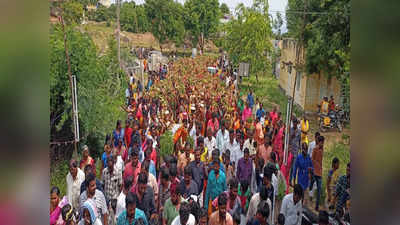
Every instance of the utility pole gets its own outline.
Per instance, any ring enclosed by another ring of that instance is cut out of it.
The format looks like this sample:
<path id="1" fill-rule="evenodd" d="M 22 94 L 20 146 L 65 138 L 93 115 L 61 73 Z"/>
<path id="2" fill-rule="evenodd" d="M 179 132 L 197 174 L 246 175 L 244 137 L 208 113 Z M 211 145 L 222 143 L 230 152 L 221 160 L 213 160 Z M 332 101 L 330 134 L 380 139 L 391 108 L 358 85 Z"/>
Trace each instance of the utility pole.
<path id="1" fill-rule="evenodd" d="M 117 7 L 116 11 L 117 9 L 116 15 L 117 13 L 117 52 L 119 68 L 121 69 L 121 65 L 120 48 L 120 1 L 122 0 L 118 0 L 116 1 L 117 3 Z"/>
<path id="2" fill-rule="evenodd" d="M 295 62 L 296 68 L 295 68 L 296 70 L 295 77 L 293 89 L 291 107 L 289 108 L 293 108 L 293 104 L 295 96 L 295 91 L 297 83 L 298 69 L 302 67 L 301 65 L 300 67 L 300 51 L 303 46 L 303 40 L 305 25 L 307 2 L 307 0 L 305 0 L 303 12 L 303 23 L 300 35 L 297 46 L 296 47 L 296 64 Z M 292 109 L 290 113 L 291 115 L 289 116 L 292 116 Z M 304 52 L 304 49 L 303 50 Z"/>
<path id="3" fill-rule="evenodd" d="M 63 12 L 61 9 L 61 14 L 59 18 L 59 20 L 61 24 L 62 29 L 64 38 L 64 46 L 66 59 L 68 71 L 69 81 L 70 88 L 71 92 L 72 102 L 72 108 L 74 127 L 74 146 L 73 158 L 77 158 L 77 143 L 78 141 L 77 136 L 76 125 L 77 123 L 75 114 L 76 112 L 75 104 L 76 102 L 75 96 L 76 98 L 73 88 L 73 80 L 72 76 L 71 65 L 68 51 L 67 40 L 67 36 L 65 30 L 64 22 L 63 17 Z"/>
<path id="4" fill-rule="evenodd" d="M 303 66 L 300 66 L 300 51 L 303 46 L 304 33 L 305 25 L 306 14 L 307 4 L 307 0 L 304 0 L 303 17 L 303 22 L 298 42 L 296 46 L 296 58 L 295 67 L 296 71 L 295 74 L 295 78 L 292 93 L 292 98 L 290 102 L 290 106 L 288 111 L 287 109 L 287 112 L 289 115 L 288 123 L 286 125 L 285 137 L 287 134 L 287 142 L 289 142 L 290 134 L 290 126 L 292 118 L 293 110 L 293 105 L 295 98 L 295 93 L 297 82 L 297 78 L 298 74 L 297 71 Z M 284 162 L 285 166 L 287 164 L 288 150 L 288 144 L 285 144 L 284 155 Z"/>

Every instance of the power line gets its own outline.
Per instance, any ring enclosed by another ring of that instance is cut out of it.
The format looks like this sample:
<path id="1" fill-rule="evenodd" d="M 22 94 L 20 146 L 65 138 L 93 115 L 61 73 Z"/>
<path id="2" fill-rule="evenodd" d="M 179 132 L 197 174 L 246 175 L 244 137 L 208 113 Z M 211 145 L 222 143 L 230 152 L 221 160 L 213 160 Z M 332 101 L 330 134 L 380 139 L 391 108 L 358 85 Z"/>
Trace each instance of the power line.
<path id="1" fill-rule="evenodd" d="M 276 13 L 283 13 L 288 14 L 286 13 L 293 14 L 314 14 L 318 15 L 335 14 L 339 14 L 339 12 L 332 12 L 324 11 L 326 12 L 309 11 L 306 12 L 294 10 L 287 10 L 283 11 L 277 10 L 269 10 L 269 12 Z M 348 12 L 343 12 L 347 15 L 350 15 L 350 13 Z"/>
<path id="2" fill-rule="evenodd" d="M 276 13 L 291 14 L 309 14 L 318 15 L 335 14 L 339 14 L 339 12 L 321 11 L 308 11 L 306 12 L 298 10 L 268 10 L 269 15 L 270 14 L 272 13 Z M 346 16 L 350 16 L 350 12 L 341 11 L 344 12 Z M 234 7 L 229 7 L 233 12 L 236 11 L 236 8 Z"/>

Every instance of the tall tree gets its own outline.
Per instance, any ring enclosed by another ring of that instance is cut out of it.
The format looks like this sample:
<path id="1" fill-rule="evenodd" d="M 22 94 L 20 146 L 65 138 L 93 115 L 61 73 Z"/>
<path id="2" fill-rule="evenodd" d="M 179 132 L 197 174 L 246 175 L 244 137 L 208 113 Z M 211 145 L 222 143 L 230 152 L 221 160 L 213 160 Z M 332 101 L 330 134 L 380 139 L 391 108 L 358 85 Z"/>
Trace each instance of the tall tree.
<path id="1" fill-rule="evenodd" d="M 118 69 L 116 46 L 115 40 L 111 39 L 108 52 L 104 56 L 99 57 L 94 43 L 88 34 L 83 33 L 71 26 L 66 26 L 69 53 L 71 64 L 72 74 L 76 76 L 77 82 L 77 86 L 80 132 L 82 138 L 93 137 L 100 143 L 109 131 L 110 127 L 116 120 L 122 118 L 124 114 L 120 109 L 120 105 L 122 105 L 124 100 L 124 86 L 126 82 L 121 82 L 124 77 Z M 73 137 L 71 121 L 72 121 L 71 112 L 72 104 L 68 81 L 66 58 L 64 50 L 63 35 L 60 25 L 52 25 L 50 31 L 49 45 L 50 49 L 50 112 L 51 140 L 66 140 Z"/>
<path id="2" fill-rule="evenodd" d="M 187 0 L 184 5 L 185 13 L 185 25 L 186 29 L 191 37 L 192 43 L 196 47 L 198 43 L 202 51 L 204 47 L 204 40 L 209 38 L 216 33 L 218 26 L 221 13 L 218 0 Z"/>
<path id="3" fill-rule="evenodd" d="M 230 14 L 230 10 L 227 4 L 226 3 L 222 3 L 220 6 L 220 10 L 222 14 Z"/>
<path id="4" fill-rule="evenodd" d="M 273 27 L 275 34 L 277 40 L 281 39 L 282 28 L 283 22 L 282 16 L 280 12 L 278 12 L 276 13 L 276 17 L 273 21 Z"/>
<path id="5" fill-rule="evenodd" d="M 271 40 L 272 33 L 268 13 L 268 5 L 263 5 L 261 9 L 259 5 L 254 5 L 250 8 L 246 8 L 243 5 L 236 9 L 236 18 L 228 23 L 226 27 L 226 31 L 227 33 L 224 45 L 233 63 L 237 65 L 241 62 L 245 62 L 250 63 L 250 73 L 255 74 L 258 80 L 258 73 L 269 69 L 271 64 L 272 45 Z"/>
<path id="6" fill-rule="evenodd" d="M 310 13 L 306 15 L 304 39 L 306 69 L 308 73 L 319 73 L 322 71 L 329 76 L 338 76 L 339 78 L 343 75 L 348 74 L 346 70 L 350 53 L 350 0 L 308 0 L 307 9 Z M 298 37 L 301 29 L 302 21 L 296 12 L 304 10 L 304 0 L 289 0 L 286 12 L 287 23 L 288 31 L 292 37 Z"/>
<path id="7" fill-rule="evenodd" d="M 179 46 L 183 41 L 185 29 L 184 25 L 183 12 L 183 6 L 179 3 L 172 0 L 146 0 L 144 5 L 148 19 L 151 21 L 151 30 L 154 36 L 159 40 L 160 44 L 164 43 L 169 40 L 172 41 Z"/>

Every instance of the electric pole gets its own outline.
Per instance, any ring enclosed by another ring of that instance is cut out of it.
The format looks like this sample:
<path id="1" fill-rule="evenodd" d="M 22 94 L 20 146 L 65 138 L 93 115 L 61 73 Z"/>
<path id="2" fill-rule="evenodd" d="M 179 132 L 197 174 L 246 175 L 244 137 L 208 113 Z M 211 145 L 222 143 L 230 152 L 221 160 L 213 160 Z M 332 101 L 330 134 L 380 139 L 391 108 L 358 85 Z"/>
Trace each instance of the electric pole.
<path id="1" fill-rule="evenodd" d="M 77 123 L 75 114 L 76 112 L 75 103 L 76 101 L 75 96 L 76 98 L 73 88 L 73 80 L 72 76 L 71 65 L 68 51 L 67 40 L 67 36 L 65 30 L 64 22 L 63 17 L 63 12 L 61 9 L 61 14 L 59 18 L 59 20 L 61 24 L 62 29 L 64 38 L 64 46 L 66 59 L 68 71 L 69 83 L 71 92 L 72 102 L 72 109 L 74 128 L 74 147 L 73 158 L 77 158 L 77 136 L 76 125 Z"/>
<path id="2" fill-rule="evenodd" d="M 117 13 L 117 52 L 119 68 L 121 69 L 121 65 L 120 48 L 120 1 L 122 0 L 118 0 L 116 1 L 117 3 L 117 7 L 116 11 L 117 9 L 116 15 Z"/>
<path id="3" fill-rule="evenodd" d="M 295 68 L 296 72 L 295 73 L 295 78 L 292 93 L 292 98 L 289 105 L 290 106 L 287 112 L 289 115 L 288 121 L 286 125 L 285 132 L 285 136 L 287 136 L 285 139 L 284 160 L 284 164 L 287 165 L 288 150 L 288 146 L 290 135 L 290 127 L 292 119 L 293 110 L 293 106 L 295 98 L 295 93 L 297 82 L 298 70 L 300 70 L 304 67 L 300 64 L 300 52 L 303 53 L 304 51 L 304 47 L 302 52 L 301 49 L 303 46 L 304 33 L 306 16 L 307 2 L 307 0 L 304 0 L 303 17 L 303 22 L 298 42 L 296 46 L 296 57 Z"/>

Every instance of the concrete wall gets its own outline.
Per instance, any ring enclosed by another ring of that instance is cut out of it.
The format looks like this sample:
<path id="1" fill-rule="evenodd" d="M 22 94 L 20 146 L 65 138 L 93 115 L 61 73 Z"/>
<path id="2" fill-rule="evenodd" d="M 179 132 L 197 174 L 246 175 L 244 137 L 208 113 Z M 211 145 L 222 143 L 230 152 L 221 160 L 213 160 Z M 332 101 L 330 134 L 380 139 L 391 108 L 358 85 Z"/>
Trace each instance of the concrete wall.
<path id="1" fill-rule="evenodd" d="M 308 76 L 307 81 L 306 95 L 304 107 L 304 110 L 308 112 L 317 112 L 317 104 L 319 104 L 324 96 L 330 97 L 332 94 L 337 105 L 339 103 L 340 95 L 340 82 L 334 77 L 330 79 L 324 74 L 322 73 L 320 74 L 313 74 Z"/>
<path id="2" fill-rule="evenodd" d="M 295 103 L 299 105 L 304 110 L 307 112 L 317 112 L 317 106 L 315 106 L 321 102 L 323 96 L 328 96 L 333 95 L 336 103 L 339 103 L 340 91 L 340 82 L 335 78 L 328 79 L 323 73 L 319 74 L 308 74 L 300 73 L 300 77 L 298 81 L 300 81 L 300 85 L 296 87 L 295 98 Z M 292 96 L 293 88 L 297 71 L 294 67 L 296 60 L 296 41 L 292 39 L 284 39 L 282 42 L 281 58 L 280 65 L 281 65 L 279 77 L 279 85 L 284 90 L 286 95 Z M 292 65 L 291 73 L 289 73 L 289 65 L 288 65 L 291 61 Z M 303 57 L 303 49 L 299 52 Z M 299 58 L 302 60 L 305 58 L 301 57 Z"/>
<path id="3" fill-rule="evenodd" d="M 293 88 L 297 71 L 294 67 L 296 60 L 296 41 L 292 39 L 284 39 L 282 42 L 281 56 L 280 65 L 279 83 L 280 87 L 284 90 L 286 95 L 291 96 L 293 92 Z M 300 71 L 298 81 L 301 81 L 296 85 L 295 98 L 295 103 L 299 105 L 303 108 L 305 103 L 305 97 L 307 82 L 307 77 L 303 75 Z M 290 71 L 288 63 L 292 63 L 292 67 Z M 299 53 L 302 54 L 302 52 Z"/>

